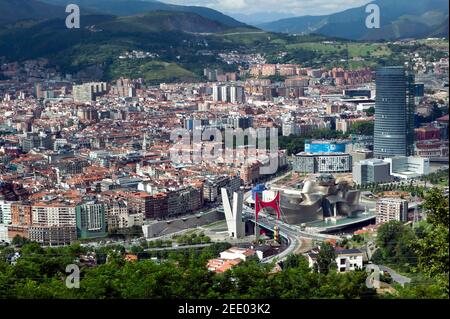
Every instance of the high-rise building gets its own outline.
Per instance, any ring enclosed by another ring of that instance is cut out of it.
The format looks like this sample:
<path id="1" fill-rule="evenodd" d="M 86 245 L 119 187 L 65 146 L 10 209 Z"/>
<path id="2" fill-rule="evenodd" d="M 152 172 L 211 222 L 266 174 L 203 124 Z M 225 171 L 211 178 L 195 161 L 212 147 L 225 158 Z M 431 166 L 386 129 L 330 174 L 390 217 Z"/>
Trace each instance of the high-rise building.
<path id="1" fill-rule="evenodd" d="M 96 98 L 107 93 L 107 82 L 94 82 L 90 83 L 85 83 L 81 85 L 73 85 L 73 96 L 74 102 L 79 103 L 88 103 L 96 100 Z"/>
<path id="2" fill-rule="evenodd" d="M 213 100 L 214 102 L 221 101 L 222 98 L 221 97 L 222 89 L 221 91 L 221 86 L 215 85 L 214 84 L 212 89 L 213 95 Z"/>
<path id="3" fill-rule="evenodd" d="M 221 101 L 224 102 L 229 102 L 230 88 L 230 87 L 225 85 L 220 87 L 221 91 Z"/>
<path id="4" fill-rule="evenodd" d="M 292 120 L 282 121 L 282 135 L 285 136 L 296 135 L 294 136 L 300 135 L 300 132 L 299 127 L 295 121 Z"/>
<path id="5" fill-rule="evenodd" d="M 230 89 L 230 102 L 233 103 L 243 103 L 244 101 L 244 88 L 241 86 L 232 86 Z"/>
<path id="6" fill-rule="evenodd" d="M 25 136 L 21 138 L 21 144 L 22 150 L 25 154 L 29 152 L 34 148 L 54 149 L 53 148 L 53 142 L 50 135 L 43 132 L 37 133 L 28 132 Z"/>
<path id="7" fill-rule="evenodd" d="M 32 223 L 37 225 L 48 226 L 76 226 L 76 205 L 72 203 L 68 203 L 61 201 L 57 200 L 44 201 L 36 203 L 32 206 Z"/>
<path id="8" fill-rule="evenodd" d="M 234 128 L 236 129 L 239 128 L 244 130 L 253 126 L 253 117 L 251 116 L 234 116 L 226 118 L 226 122 L 229 124 Z"/>
<path id="9" fill-rule="evenodd" d="M 103 204 L 91 202 L 84 203 L 76 207 L 76 215 L 77 237 L 80 238 L 84 238 L 105 237 L 107 234 L 106 227 L 105 208 Z"/>
<path id="10" fill-rule="evenodd" d="M 121 78 L 116 81 L 116 85 L 112 87 L 112 94 L 116 95 L 120 97 L 135 97 L 136 95 L 136 86 L 133 82 L 132 80 L 124 78 L 121 77 Z"/>
<path id="11" fill-rule="evenodd" d="M 245 98 L 244 89 L 242 86 L 217 85 L 216 85 L 213 85 L 212 89 L 213 101 L 218 102 L 243 103 Z"/>
<path id="12" fill-rule="evenodd" d="M 11 202 L 3 200 L 0 200 L 0 224 L 7 224 L 11 223 Z"/>
<path id="13" fill-rule="evenodd" d="M 382 223 L 392 221 L 392 220 L 404 222 L 407 221 L 408 205 L 408 201 L 398 198 L 383 198 L 378 200 L 376 204 L 376 223 Z"/>
<path id="14" fill-rule="evenodd" d="M 377 158 L 384 158 L 396 156 L 408 156 L 413 154 L 414 132 L 414 75 L 406 71 L 403 67 L 396 66 L 394 67 L 385 67 L 378 70 L 376 74 L 376 94 L 375 117 L 374 142 L 374 156 Z"/>
<path id="15" fill-rule="evenodd" d="M 390 164 L 380 159 L 367 159 L 354 164 L 353 169 L 353 181 L 360 185 L 366 185 L 372 183 L 379 183 L 388 182 L 392 180 L 390 173 Z"/>

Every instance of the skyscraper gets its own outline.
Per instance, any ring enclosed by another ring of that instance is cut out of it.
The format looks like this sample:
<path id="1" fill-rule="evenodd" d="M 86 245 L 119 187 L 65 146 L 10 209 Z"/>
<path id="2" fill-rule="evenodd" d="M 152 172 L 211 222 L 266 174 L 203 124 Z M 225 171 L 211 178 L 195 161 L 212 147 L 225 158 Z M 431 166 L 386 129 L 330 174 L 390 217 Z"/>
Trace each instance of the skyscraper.
<path id="1" fill-rule="evenodd" d="M 244 101 L 244 88 L 241 86 L 231 86 L 230 91 L 230 102 L 233 103 L 243 103 Z"/>
<path id="2" fill-rule="evenodd" d="M 408 156 L 413 155 L 414 131 L 414 75 L 408 72 L 401 66 L 395 66 L 393 67 L 384 67 L 378 70 L 376 74 L 376 93 L 375 116 L 374 143 L 374 156 L 377 158 L 383 158 L 397 156 Z"/>
<path id="3" fill-rule="evenodd" d="M 221 98 L 222 89 L 221 91 L 221 86 L 215 85 L 214 84 L 212 89 L 213 91 L 213 100 L 214 102 L 221 101 L 222 97 Z"/>

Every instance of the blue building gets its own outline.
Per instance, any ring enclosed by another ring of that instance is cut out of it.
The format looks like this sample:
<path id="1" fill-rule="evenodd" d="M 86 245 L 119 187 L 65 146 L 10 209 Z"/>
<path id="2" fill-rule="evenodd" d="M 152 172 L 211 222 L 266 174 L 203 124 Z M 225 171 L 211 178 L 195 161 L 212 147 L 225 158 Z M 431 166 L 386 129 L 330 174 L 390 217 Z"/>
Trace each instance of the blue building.
<path id="1" fill-rule="evenodd" d="M 263 191 L 267 189 L 265 185 L 266 184 L 257 184 L 252 190 L 252 199 L 255 200 L 256 198 L 256 194 L 258 194 L 258 196 L 261 200 L 262 199 L 262 195 Z"/>
<path id="2" fill-rule="evenodd" d="M 304 152 L 309 153 L 344 153 L 345 151 L 347 142 L 339 141 L 317 141 L 305 140 L 305 143 Z"/>

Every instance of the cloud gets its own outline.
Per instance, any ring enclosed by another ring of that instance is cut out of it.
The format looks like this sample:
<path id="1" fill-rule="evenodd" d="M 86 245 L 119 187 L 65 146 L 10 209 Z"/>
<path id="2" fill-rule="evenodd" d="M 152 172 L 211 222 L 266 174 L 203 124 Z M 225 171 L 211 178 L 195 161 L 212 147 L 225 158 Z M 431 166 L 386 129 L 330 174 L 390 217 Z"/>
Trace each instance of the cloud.
<path id="1" fill-rule="evenodd" d="M 370 0 L 162 0 L 163 2 L 184 5 L 192 5 L 203 6 L 229 13 L 236 13 L 249 14 L 262 12 L 267 13 L 287 13 L 294 14 L 298 16 L 307 15 L 323 15 L 341 11 L 351 8 L 361 6 L 372 1 Z"/>
<path id="2" fill-rule="evenodd" d="M 221 0 L 220 2 L 221 8 L 223 8 L 225 10 L 239 10 L 246 9 L 247 7 L 247 5 L 246 0 Z"/>

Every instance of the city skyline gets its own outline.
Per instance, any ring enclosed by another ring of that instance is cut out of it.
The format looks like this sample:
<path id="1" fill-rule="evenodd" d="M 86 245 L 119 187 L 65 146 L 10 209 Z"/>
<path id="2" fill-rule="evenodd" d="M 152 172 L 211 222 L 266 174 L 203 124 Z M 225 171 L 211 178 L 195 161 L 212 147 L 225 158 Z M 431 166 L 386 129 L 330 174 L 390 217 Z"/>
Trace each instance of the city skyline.
<path id="1" fill-rule="evenodd" d="M 172 0 L 182 6 L 148 1 L 76 0 L 83 12 L 74 3 L 64 12 L 65 0 L 0 0 L 0 40 L 0 299 L 172 299 L 166 303 L 147 303 L 151 315 L 161 309 L 166 317 L 216 317 L 253 314 L 259 317 L 280 317 L 286 302 L 296 307 L 318 300 L 449 299 L 449 98 L 448 5 L 441 0 L 376 0 L 377 6 L 342 9 L 363 4 L 363 0 L 317 1 L 258 1 Z M 281 20 L 253 27 L 247 23 L 268 19 L 263 5 L 268 13 L 333 12 L 337 14 Z M 210 8 L 234 11 L 244 23 Z M 107 309 L 129 311 L 129 306 Z"/>

